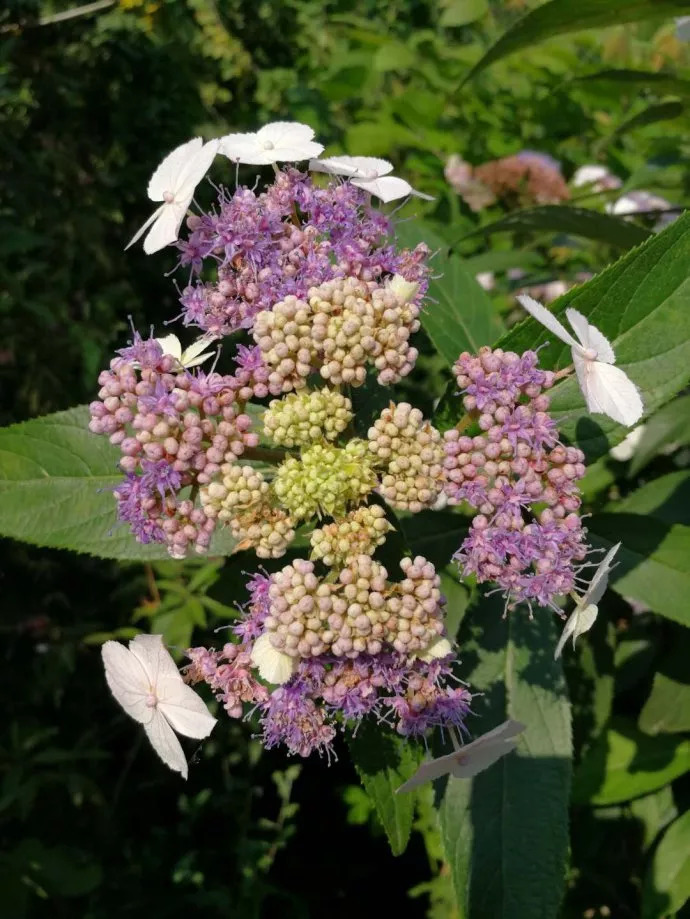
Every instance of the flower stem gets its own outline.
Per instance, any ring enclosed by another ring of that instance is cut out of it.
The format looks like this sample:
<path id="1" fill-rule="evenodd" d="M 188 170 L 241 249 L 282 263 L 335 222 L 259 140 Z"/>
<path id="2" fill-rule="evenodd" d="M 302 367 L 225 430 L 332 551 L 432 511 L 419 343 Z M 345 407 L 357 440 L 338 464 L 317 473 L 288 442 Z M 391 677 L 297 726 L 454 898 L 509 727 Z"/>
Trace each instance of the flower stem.
<path id="1" fill-rule="evenodd" d="M 263 461 L 271 463 L 279 463 L 286 459 L 288 452 L 283 450 L 260 447 L 246 447 L 241 457 L 247 460 L 259 461 Z"/>

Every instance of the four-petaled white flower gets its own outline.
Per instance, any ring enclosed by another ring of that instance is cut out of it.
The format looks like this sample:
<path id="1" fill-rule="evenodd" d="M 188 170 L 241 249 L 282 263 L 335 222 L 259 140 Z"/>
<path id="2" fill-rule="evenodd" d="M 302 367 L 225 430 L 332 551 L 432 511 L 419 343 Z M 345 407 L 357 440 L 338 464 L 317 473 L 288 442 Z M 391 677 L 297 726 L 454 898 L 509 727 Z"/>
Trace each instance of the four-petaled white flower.
<path id="1" fill-rule="evenodd" d="M 204 144 L 202 138 L 197 137 L 175 149 L 164 158 L 151 177 L 147 190 L 150 200 L 163 202 L 131 239 L 125 248 L 129 248 L 151 227 L 144 241 L 143 249 L 149 255 L 177 240 L 182 222 L 192 200 L 196 188 L 207 172 L 218 150 L 219 141 L 213 140 Z"/>
<path id="2" fill-rule="evenodd" d="M 204 349 L 212 343 L 213 338 L 208 336 L 203 336 L 183 351 L 181 344 L 176 335 L 170 333 L 170 335 L 155 339 L 163 350 L 163 354 L 172 356 L 183 368 L 188 369 L 199 365 L 214 355 L 214 351 L 204 351 Z"/>
<path id="3" fill-rule="evenodd" d="M 203 701 L 184 681 L 171 656 L 164 646 L 160 635 L 137 635 L 129 644 L 129 648 L 115 641 L 106 641 L 101 648 L 107 682 L 112 693 L 127 714 L 142 725 L 154 749 L 165 764 L 187 779 L 188 767 L 184 753 L 175 732 L 191 738 L 202 739 L 209 735 L 216 722 Z"/>
<path id="4" fill-rule="evenodd" d="M 390 162 L 378 158 L 362 156 L 341 156 L 309 161 L 309 170 L 347 177 L 352 184 L 379 198 L 385 203 L 411 195 L 433 201 L 433 197 L 414 190 L 410 184 L 401 178 L 389 175 L 393 168 Z"/>
<path id="5" fill-rule="evenodd" d="M 271 642 L 269 633 L 263 633 L 254 642 L 250 656 L 251 662 L 257 668 L 261 678 L 272 684 L 280 685 L 288 681 L 295 671 L 297 666 L 296 659 L 274 647 Z"/>
<path id="6" fill-rule="evenodd" d="M 297 162 L 319 156 L 323 149 L 323 145 L 313 141 L 314 133 L 313 129 L 307 125 L 294 122 L 275 122 L 264 126 L 257 133 L 246 133 L 228 134 L 220 139 L 220 152 L 235 162 L 250 165 L 267 165 L 282 162 Z"/>
<path id="7" fill-rule="evenodd" d="M 643 414 L 644 408 L 640 394 L 635 385 L 622 370 L 614 365 L 615 355 L 612 346 L 603 334 L 577 311 L 571 308 L 566 309 L 566 316 L 579 341 L 574 338 L 554 315 L 540 303 L 527 295 L 520 295 L 517 299 L 529 313 L 562 341 L 570 346 L 579 384 L 589 412 L 605 414 L 625 426 L 633 426 Z"/>
<path id="8" fill-rule="evenodd" d="M 613 567 L 611 563 L 622 543 L 618 543 L 611 548 L 597 568 L 587 589 L 582 596 L 574 595 L 577 597 L 575 609 L 566 621 L 563 631 L 555 650 L 554 659 L 559 657 L 568 638 L 573 635 L 573 648 L 577 638 L 592 627 L 597 617 L 598 611 L 598 603 L 606 590 L 609 574 Z"/>
<path id="9" fill-rule="evenodd" d="M 397 789 L 397 793 L 409 791 L 426 782 L 435 780 L 448 773 L 457 778 L 470 778 L 492 765 L 499 759 L 514 749 L 517 744 L 517 736 L 525 729 L 525 725 L 513 720 L 508 720 L 467 745 L 459 746 L 452 731 L 451 736 L 455 751 L 422 764 L 413 776 Z"/>

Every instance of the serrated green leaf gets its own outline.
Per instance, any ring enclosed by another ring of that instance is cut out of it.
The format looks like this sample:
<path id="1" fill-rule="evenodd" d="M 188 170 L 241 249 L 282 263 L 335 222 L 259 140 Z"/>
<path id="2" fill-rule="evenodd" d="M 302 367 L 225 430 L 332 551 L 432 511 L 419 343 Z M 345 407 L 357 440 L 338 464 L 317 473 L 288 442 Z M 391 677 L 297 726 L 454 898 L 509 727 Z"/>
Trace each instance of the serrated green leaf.
<path id="1" fill-rule="evenodd" d="M 628 249 L 642 243 L 652 235 L 649 230 L 616 216 L 580 207 L 561 205 L 546 205 L 517 211 L 469 232 L 456 240 L 456 244 L 478 236 L 486 237 L 501 232 L 542 233 L 546 231 L 582 237 L 607 243 L 617 248 Z"/>
<path id="2" fill-rule="evenodd" d="M 677 911 L 690 899 L 690 811 L 686 811 L 670 825 L 664 834 L 654 854 L 646 876 L 643 891 L 642 913 L 643 919 L 663 919 L 668 916 L 676 915 Z"/>
<path id="3" fill-rule="evenodd" d="M 617 0 L 579 0 L 578 4 L 559 0 L 551 0 L 526 14 L 497 41 L 474 66 L 464 78 L 463 83 L 475 76 L 495 61 L 557 35 L 575 31 L 603 27 L 654 18 L 668 19 L 677 14 L 688 11 L 687 0 L 626 0 L 625 4 Z"/>
<path id="4" fill-rule="evenodd" d="M 89 411 L 86 405 L 0 429 L 0 534 L 37 545 L 68 549 L 104 558 L 136 561 L 169 558 L 166 548 L 158 544 L 141 545 L 130 535 L 128 527 L 117 524 L 112 489 L 122 481 L 122 475 L 116 467 L 121 453 L 104 438 L 88 432 Z M 211 555 L 230 555 L 236 543 L 226 530 L 219 531 L 211 546 Z"/>
<path id="5" fill-rule="evenodd" d="M 406 739 L 397 736 L 371 721 L 364 720 L 349 742 L 350 753 L 363 786 L 375 807 L 377 815 L 384 829 L 394 855 L 399 855 L 406 850 L 413 823 L 416 796 L 412 793 L 397 795 L 394 791 L 415 772 L 421 761 L 421 748 Z"/>
<path id="6" fill-rule="evenodd" d="M 644 826 L 644 835 L 642 841 L 643 850 L 649 848 L 664 827 L 677 817 L 678 812 L 673 797 L 671 785 L 666 785 L 656 792 L 635 799 L 628 805 L 630 812 Z"/>
<path id="7" fill-rule="evenodd" d="M 630 464 L 629 477 L 635 477 L 663 448 L 675 445 L 683 445 L 690 442 L 690 395 L 684 395 L 664 406 L 647 422 Z"/>
<path id="8" fill-rule="evenodd" d="M 503 620 L 501 603 L 484 602 L 463 619 L 459 642 L 462 649 L 463 675 L 474 691 L 483 692 L 472 705 L 479 717 L 468 725 L 473 732 L 482 733 L 511 716 L 527 725 L 517 749 L 471 781 L 449 778 L 440 813 L 444 846 L 459 903 L 460 914 L 469 919 L 540 919 L 557 915 L 563 889 L 568 844 L 567 817 L 571 770 L 571 736 L 570 713 L 560 662 L 552 660 L 557 632 L 548 614 L 531 620 L 519 609 Z"/>
<path id="9" fill-rule="evenodd" d="M 641 390 L 647 414 L 653 412 L 684 387 L 690 378 L 690 215 L 684 215 L 667 228 L 625 256 L 591 280 L 569 291 L 554 303 L 553 312 L 567 325 L 564 312 L 570 305 L 584 315 L 612 342 L 618 363 Z M 571 375 L 551 390 L 551 413 L 558 423 L 560 432 L 583 449 L 590 462 L 605 453 L 626 435 L 628 429 L 601 415 L 587 415 L 577 381 Z M 520 352 L 549 343 L 540 353 L 541 366 L 561 369 L 572 363 L 570 349 L 530 317 L 500 339 L 497 346 Z M 456 412 L 461 413 L 460 399 L 455 398 Z"/>
<path id="10" fill-rule="evenodd" d="M 677 738 L 671 735 L 654 737 L 644 734 L 627 722 L 619 721 L 597 740 L 587 753 L 575 772 L 573 784 L 573 804 L 607 805 L 630 800 L 660 788 L 690 770 L 690 741 Z"/>
<path id="11" fill-rule="evenodd" d="M 423 326 L 438 351 L 450 366 L 456 361 L 460 353 L 465 350 L 476 352 L 480 346 L 490 343 L 500 334 L 500 324 L 488 295 L 464 266 L 460 257 L 455 255 L 447 256 L 448 244 L 428 225 L 417 221 L 400 225 L 396 231 L 396 237 L 401 244 L 411 247 L 423 241 L 437 254 L 432 262 L 434 274 L 440 274 L 430 281 L 427 302 L 420 317 Z"/>
<path id="12" fill-rule="evenodd" d="M 588 535 L 594 546 L 608 549 L 617 542 L 623 543 L 616 556 L 616 564 L 609 579 L 609 586 L 623 597 L 629 597 L 645 604 L 654 611 L 685 626 L 690 626 L 690 528 L 680 525 L 671 525 L 647 516 L 624 513 L 596 514 L 588 523 Z"/>

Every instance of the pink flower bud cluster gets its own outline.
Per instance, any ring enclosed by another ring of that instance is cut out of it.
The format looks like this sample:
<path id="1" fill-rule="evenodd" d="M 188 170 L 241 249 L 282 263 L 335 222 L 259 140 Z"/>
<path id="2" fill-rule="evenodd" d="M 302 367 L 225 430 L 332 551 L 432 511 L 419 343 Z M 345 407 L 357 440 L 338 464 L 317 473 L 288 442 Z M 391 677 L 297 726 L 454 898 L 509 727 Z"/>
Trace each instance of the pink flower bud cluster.
<path id="1" fill-rule="evenodd" d="M 443 489 L 443 474 L 444 450 L 441 435 L 429 422 L 424 420 L 421 411 L 404 402 L 391 405 L 383 411 L 368 432 L 369 448 L 379 466 L 384 467 L 378 491 L 393 508 L 417 512 L 434 505 Z"/>
<path id="2" fill-rule="evenodd" d="M 317 654 L 312 653 L 320 638 L 316 624 L 304 647 L 308 654 L 304 657 L 296 656 L 296 669 L 284 684 L 269 688 L 260 683 L 251 667 L 251 650 L 255 641 L 281 617 L 308 598 L 326 597 L 310 564 L 300 559 L 269 579 L 256 574 L 249 585 L 251 600 L 234 629 L 239 643 L 227 645 L 219 652 L 203 648 L 190 648 L 186 679 L 191 682 L 206 681 L 231 717 L 241 718 L 248 705 L 259 708 L 263 745 L 268 748 L 284 744 L 290 753 L 306 757 L 315 751 L 330 756 L 338 724 L 345 729 L 369 715 L 391 725 L 403 736 L 422 736 L 430 727 L 462 728 L 471 703 L 471 694 L 463 687 L 452 685 L 453 652 L 432 660 L 421 659 L 407 644 L 405 653 L 385 648 L 374 654 L 363 651 L 338 656 L 330 650 Z M 387 593 L 398 598 L 411 634 L 419 609 L 426 603 L 441 606 L 442 600 L 436 596 L 438 580 L 429 563 L 423 558 L 407 559 L 402 564 L 407 578 L 399 585 L 388 585 Z M 386 591 L 385 570 L 367 558 L 360 567 L 345 569 L 338 584 L 329 583 L 331 598 L 341 595 L 351 609 L 367 587 L 380 586 Z M 290 604 L 275 617 L 278 586 L 290 590 Z M 293 626 L 301 623 L 299 616 L 293 616 L 283 635 L 298 638 L 298 643 L 308 634 L 305 628 L 298 637 Z M 429 630 L 436 638 L 436 625 Z M 344 622 L 348 610 L 340 614 Z M 435 615 L 429 621 L 437 625 Z"/>
<path id="3" fill-rule="evenodd" d="M 135 335 L 134 345 L 123 350 L 99 376 L 99 399 L 90 405 L 90 431 L 107 436 L 121 451 L 120 467 L 127 477 L 115 491 L 120 519 L 130 524 L 137 539 L 142 542 L 164 541 L 173 557 L 183 557 L 191 546 L 202 552 L 207 551 L 215 524 L 191 499 L 178 499 L 179 490 L 191 485 L 206 485 L 218 477 L 222 465 L 232 463 L 249 447 L 258 444 L 258 435 L 250 431 L 252 420 L 238 407 L 231 379 L 218 374 L 186 371 L 152 339 L 145 341 Z"/>
<path id="4" fill-rule="evenodd" d="M 272 185 L 260 192 L 240 186 L 233 193 L 221 188 L 216 208 L 208 215 L 188 217 L 189 237 L 180 244 L 182 266 L 190 266 L 198 281 L 186 287 L 181 296 L 184 321 L 218 335 L 227 335 L 239 328 L 250 328 L 257 313 L 268 310 L 291 294 L 304 300 L 309 289 L 337 277 L 350 276 L 375 282 L 399 273 L 409 281 L 420 282 L 419 302 L 426 289 L 428 248 L 422 244 L 413 251 L 399 250 L 388 242 L 392 228 L 390 220 L 380 211 L 370 206 L 366 192 L 333 178 L 324 188 L 313 184 L 311 177 L 291 168 L 278 173 Z M 199 280 L 207 265 L 214 280 Z"/>
<path id="5" fill-rule="evenodd" d="M 452 429 L 444 434 L 446 490 L 450 503 L 466 502 L 479 511 L 466 538 L 456 556 L 465 574 L 475 574 L 480 582 L 493 581 L 505 592 L 509 605 L 523 602 L 555 607 L 555 598 L 573 589 L 578 566 L 587 552 L 579 513 L 580 502 L 578 482 L 585 472 L 584 456 L 579 449 L 558 444 L 555 423 L 548 413 L 549 399 L 543 391 L 553 383 L 553 375 L 538 368 L 536 353 L 527 351 L 522 355 L 483 348 L 477 358 L 463 353 L 455 366 L 458 382 L 465 394 L 462 401 L 482 432 L 471 437 Z"/>
<path id="6" fill-rule="evenodd" d="M 299 559 L 273 576 L 269 594 L 269 615 L 263 624 L 274 647 L 294 658 L 308 658 L 330 653 L 337 657 L 356 657 L 364 652 L 375 655 L 386 649 L 409 655 L 422 652 L 443 632 L 443 600 L 439 588 L 440 580 L 432 564 L 422 557 L 403 559 L 400 564 L 406 577 L 398 584 L 388 583 L 386 569 L 367 555 L 360 555 L 339 572 L 337 583 L 322 580 L 316 575 L 314 563 Z"/>
<path id="7" fill-rule="evenodd" d="M 347 384 L 359 387 L 365 381 L 367 365 L 371 364 L 378 372 L 378 381 L 383 385 L 394 383 L 410 372 L 417 358 L 417 350 L 409 344 L 409 338 L 419 327 L 419 307 L 415 300 L 407 301 L 389 285 L 361 281 L 355 277 L 338 278 L 309 289 L 306 300 L 290 295 L 255 317 L 253 335 L 270 370 L 269 379 L 274 388 L 281 385 L 284 392 L 304 387 L 308 376 L 317 371 L 332 385 Z"/>

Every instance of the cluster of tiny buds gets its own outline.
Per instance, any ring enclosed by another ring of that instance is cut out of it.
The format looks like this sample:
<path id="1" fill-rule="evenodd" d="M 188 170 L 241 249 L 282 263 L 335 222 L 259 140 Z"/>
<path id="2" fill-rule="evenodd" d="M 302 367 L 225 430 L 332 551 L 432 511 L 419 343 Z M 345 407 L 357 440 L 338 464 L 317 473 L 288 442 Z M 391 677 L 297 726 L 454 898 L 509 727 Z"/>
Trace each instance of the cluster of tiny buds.
<path id="1" fill-rule="evenodd" d="M 423 416 L 420 410 L 412 407 L 409 403 L 401 403 L 385 408 L 368 432 L 369 448 L 377 465 L 383 467 L 379 492 L 392 507 L 417 512 L 436 503 L 443 489 L 444 450 L 441 435 Z"/>
<path id="2" fill-rule="evenodd" d="M 264 432 L 274 443 L 288 447 L 303 446 L 316 442 L 322 439 L 335 440 L 347 427 L 352 418 L 352 406 L 350 400 L 337 391 L 324 388 L 320 390 L 290 394 L 282 399 L 272 401 L 263 417 Z"/>
<path id="3" fill-rule="evenodd" d="M 200 502 L 208 518 L 215 518 L 222 522 L 227 522 L 237 515 L 240 510 L 245 510 L 264 501 L 269 490 L 269 486 L 261 472 L 248 465 L 236 464 L 224 464 L 220 469 L 221 478 L 200 489 Z"/>
<path id="4" fill-rule="evenodd" d="M 412 370 L 418 351 L 409 345 L 409 336 L 419 328 L 419 307 L 413 302 L 419 286 L 396 275 L 388 284 L 382 285 L 353 277 L 337 278 L 310 289 L 305 301 L 290 295 L 257 315 L 254 324 L 254 337 L 270 370 L 269 379 L 275 387 L 281 384 L 284 392 L 304 387 L 308 376 L 317 370 L 332 385 L 349 384 L 357 387 L 365 382 L 367 364 L 371 363 L 378 372 L 378 381 L 384 385 L 396 382 Z"/>
<path id="5" fill-rule="evenodd" d="M 377 547 L 383 544 L 387 533 L 394 528 L 387 519 L 383 508 L 378 505 L 362 505 L 341 520 L 326 525 L 313 531 L 311 536 L 312 558 L 322 560 L 328 567 L 338 567 L 361 555 L 373 555 Z"/>
<path id="6" fill-rule="evenodd" d="M 512 407 L 522 395 L 531 398 L 538 397 L 543 389 L 550 388 L 554 380 L 554 373 L 537 367 L 538 359 L 536 352 L 528 351 L 520 355 L 510 351 L 483 346 L 476 356 L 463 351 L 452 369 L 460 389 L 464 394 L 463 404 L 467 412 L 476 412 L 492 415 L 500 407 Z"/>
<path id="7" fill-rule="evenodd" d="M 272 507 L 268 501 L 262 503 L 243 512 L 230 520 L 231 533 L 238 542 L 237 550 L 253 548 L 259 558 L 265 559 L 282 557 L 295 536 L 293 521 L 285 511 L 277 507 Z"/>
<path id="8" fill-rule="evenodd" d="M 181 559 L 185 558 L 192 547 L 198 554 L 205 554 L 208 550 L 215 527 L 215 521 L 209 519 L 200 508 L 194 506 L 193 500 L 187 499 L 181 500 L 168 496 L 163 500 L 161 509 L 150 499 L 149 517 L 152 523 L 160 525 L 168 551 L 172 558 Z"/>
<path id="9" fill-rule="evenodd" d="M 354 658 L 364 653 L 375 655 L 388 648 L 407 655 L 420 654 L 443 633 L 443 600 L 439 588 L 439 579 L 432 564 L 422 557 L 402 559 L 401 567 L 406 577 L 398 584 L 388 584 L 386 569 L 367 555 L 359 555 L 339 573 L 337 583 L 320 580 L 315 573 L 313 562 L 298 559 L 272 576 L 269 592 L 269 614 L 263 624 L 273 646 L 294 658 L 315 657 L 329 652 L 339 657 Z"/>
<path id="10" fill-rule="evenodd" d="M 342 448 L 329 444 L 315 444 L 302 451 L 301 458 L 289 457 L 278 468 L 273 484 L 274 493 L 295 520 L 307 519 L 317 514 L 338 517 L 345 515 L 349 504 L 357 504 L 372 491 L 376 484 L 376 476 L 364 440 L 353 438 Z"/>
<path id="11" fill-rule="evenodd" d="M 99 374 L 99 401 L 92 403 L 90 429 L 94 433 L 107 434 L 111 442 L 119 446 L 122 453 L 119 465 L 126 474 L 138 471 L 142 460 L 157 462 L 164 459 L 176 473 L 191 475 L 200 485 L 212 481 L 223 463 L 232 461 L 243 453 L 246 446 L 256 446 L 259 436 L 251 431 L 252 418 L 240 412 L 235 404 L 235 394 L 225 378 L 217 374 L 194 376 L 188 372 L 170 373 L 174 359 L 165 354 L 154 370 L 149 367 L 137 368 L 133 363 L 117 358 L 112 361 L 110 369 Z"/>

